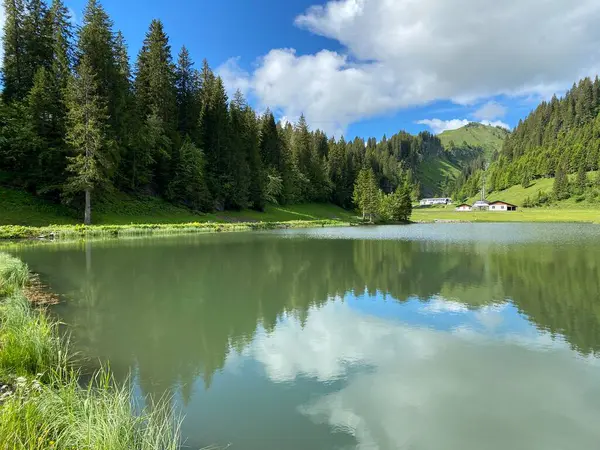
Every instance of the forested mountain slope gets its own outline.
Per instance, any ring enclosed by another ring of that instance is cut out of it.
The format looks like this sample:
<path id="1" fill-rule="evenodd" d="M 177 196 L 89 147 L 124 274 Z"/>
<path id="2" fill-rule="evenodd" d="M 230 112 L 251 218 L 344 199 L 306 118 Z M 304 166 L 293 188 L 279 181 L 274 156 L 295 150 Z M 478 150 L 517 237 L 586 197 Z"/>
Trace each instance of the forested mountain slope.
<path id="1" fill-rule="evenodd" d="M 486 175 L 488 191 L 501 190 L 520 184 L 527 187 L 536 179 L 556 177 L 557 182 L 553 183 L 552 192 L 546 192 L 549 196 L 548 202 L 563 200 L 572 196 L 595 203 L 600 195 L 594 179 L 587 173 L 598 169 L 600 164 L 600 80 L 585 78 L 575 85 L 560 99 L 555 96 L 549 101 L 544 101 L 525 119 L 519 122 L 518 126 L 507 138 L 498 156 L 490 166 Z M 462 198 L 473 196 L 481 187 L 481 168 L 476 168 L 464 179 L 460 179 L 454 190 L 455 197 Z M 568 174 L 576 175 L 569 181 Z"/>

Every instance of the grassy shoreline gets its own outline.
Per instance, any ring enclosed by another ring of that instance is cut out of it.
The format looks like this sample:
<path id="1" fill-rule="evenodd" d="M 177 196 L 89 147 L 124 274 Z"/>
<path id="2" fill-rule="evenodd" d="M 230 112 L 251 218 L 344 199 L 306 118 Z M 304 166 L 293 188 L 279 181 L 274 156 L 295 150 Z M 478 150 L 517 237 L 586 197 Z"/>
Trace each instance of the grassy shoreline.
<path id="1" fill-rule="evenodd" d="M 414 222 L 424 223 L 439 222 L 535 222 L 576 223 L 585 223 L 600 224 L 600 209 L 570 209 L 548 208 L 540 208 L 520 209 L 514 212 L 501 212 L 481 211 L 459 212 L 452 207 L 445 209 L 438 208 L 422 209 L 420 208 L 414 209 L 411 219 Z"/>
<path id="2" fill-rule="evenodd" d="M 37 450 L 56 449 L 148 450 L 152 449 L 177 450 L 180 446 L 179 426 L 165 403 L 158 402 L 150 408 L 137 408 L 129 386 L 117 387 L 108 370 L 98 371 L 87 386 L 81 386 L 66 342 L 59 337 L 57 322 L 53 321 L 42 311 L 34 309 L 24 294 L 24 289 L 31 278 L 27 267 L 21 260 L 0 252 L 0 448 Z"/>
<path id="3" fill-rule="evenodd" d="M 167 224 L 163 223 L 159 224 L 102 225 L 52 225 L 40 227 L 35 227 L 16 225 L 6 225 L 0 226 L 0 240 L 39 239 L 39 240 L 48 239 L 52 240 L 85 238 L 166 235 L 248 231 L 296 228 L 307 228 L 333 226 L 348 226 L 352 222 L 337 220 L 327 220 L 302 220 L 279 222 L 246 222 L 232 223 L 200 222 Z"/>

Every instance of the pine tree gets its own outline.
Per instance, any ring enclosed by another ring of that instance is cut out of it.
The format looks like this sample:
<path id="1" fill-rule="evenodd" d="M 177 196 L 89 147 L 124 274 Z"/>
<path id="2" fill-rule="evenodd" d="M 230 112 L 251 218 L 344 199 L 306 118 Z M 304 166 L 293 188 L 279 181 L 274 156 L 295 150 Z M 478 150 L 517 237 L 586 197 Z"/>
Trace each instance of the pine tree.
<path id="1" fill-rule="evenodd" d="M 207 181 L 209 189 L 218 209 L 222 209 L 231 198 L 232 186 L 232 174 L 228 172 L 229 164 L 230 145 L 228 101 L 221 77 L 215 77 L 205 60 L 200 78 L 201 82 L 200 96 L 202 103 L 202 108 L 199 120 L 199 129 L 202 145 L 205 153 L 207 164 Z"/>
<path id="2" fill-rule="evenodd" d="M 205 179 L 205 165 L 204 156 L 201 150 L 194 145 L 189 137 L 186 137 L 179 151 L 178 164 L 174 172 L 174 176 L 168 187 L 168 196 L 172 201 L 183 204 L 195 210 L 208 211 L 211 207 L 211 201 Z"/>
<path id="3" fill-rule="evenodd" d="M 249 126 L 245 111 L 247 106 L 239 89 L 235 94 L 229 109 L 230 117 L 229 121 L 230 127 L 230 157 L 228 163 L 227 172 L 230 177 L 231 183 L 230 190 L 227 196 L 226 208 L 241 209 L 246 208 L 249 203 L 250 169 L 248 164 L 249 160 L 247 156 L 249 152 L 250 140 L 251 140 Z"/>
<path id="4" fill-rule="evenodd" d="M 138 57 L 136 69 L 135 88 L 139 113 L 144 118 L 152 113 L 156 112 L 165 125 L 166 129 L 170 131 L 175 129 L 176 105 L 176 91 L 175 84 L 176 78 L 175 67 L 172 61 L 171 50 L 168 38 L 164 31 L 162 22 L 154 19 L 151 23 Z"/>
<path id="5" fill-rule="evenodd" d="M 553 191 L 554 195 L 557 200 L 561 200 L 569 197 L 569 184 L 566 170 L 564 162 L 559 165 L 555 174 L 555 178 L 553 187 Z"/>
<path id="6" fill-rule="evenodd" d="M 528 188 L 531 184 L 531 175 L 529 170 L 527 169 L 525 169 L 521 180 L 521 184 L 523 188 Z"/>
<path id="7" fill-rule="evenodd" d="M 198 133 L 197 129 L 201 106 L 199 99 L 199 93 L 200 89 L 198 72 L 193 68 L 193 63 L 186 47 L 184 45 L 179 54 L 176 72 L 176 84 L 178 117 L 178 131 L 183 135 L 193 136 L 197 137 Z"/>
<path id="8" fill-rule="evenodd" d="M 26 14 L 23 26 L 24 30 L 26 62 L 24 66 L 25 70 L 25 75 L 28 87 L 31 87 L 37 70 L 41 67 L 49 70 L 53 62 L 52 33 L 52 22 L 48 7 L 43 0 L 26 0 L 25 4 Z"/>
<path id="9" fill-rule="evenodd" d="M 579 195 L 583 194 L 587 188 L 588 183 L 587 172 L 585 162 L 583 158 L 579 164 L 576 179 L 576 188 Z"/>
<path id="10" fill-rule="evenodd" d="M 106 132 L 111 140 L 120 139 L 124 117 L 132 112 L 126 110 L 123 100 L 124 96 L 123 90 L 127 84 L 123 77 L 117 54 L 116 36 L 113 30 L 113 23 L 103 8 L 97 0 L 89 0 L 84 11 L 82 25 L 78 33 L 78 46 L 75 57 L 77 64 L 82 58 L 86 58 L 98 85 L 98 93 L 101 102 L 108 107 L 109 127 Z"/>
<path id="11" fill-rule="evenodd" d="M 283 170 L 283 162 L 282 147 L 274 117 L 271 111 L 267 110 L 261 119 L 260 130 L 260 146 L 261 156 L 264 166 L 270 169 L 272 168 L 281 173 Z"/>
<path id="12" fill-rule="evenodd" d="M 359 173 L 355 185 L 353 199 L 355 204 L 362 213 L 363 222 L 368 216 L 370 222 L 373 222 L 374 218 L 378 213 L 380 205 L 380 195 L 374 172 L 371 168 L 363 168 Z"/>
<path id="13" fill-rule="evenodd" d="M 3 50 L 4 50 L 2 69 L 3 93 L 3 98 L 5 103 L 9 103 L 14 100 L 21 100 L 26 96 L 30 86 L 26 77 L 26 45 L 24 28 L 25 8 L 22 0 L 4 0 L 4 9 L 6 17 L 4 28 Z"/>
<path id="14" fill-rule="evenodd" d="M 99 88 L 90 62 L 84 56 L 79 62 L 75 75 L 69 85 L 68 110 L 68 124 L 67 141 L 74 151 L 74 156 L 68 158 L 67 170 L 70 175 L 64 188 L 66 196 L 83 192 L 85 196 L 84 224 L 89 225 L 91 221 L 91 199 L 92 193 L 110 184 L 111 172 L 114 166 L 114 145 L 107 136 L 108 121 L 107 108 L 98 92 Z"/>
<path id="15" fill-rule="evenodd" d="M 263 211 L 266 203 L 265 184 L 265 175 L 260 153 L 259 121 L 253 109 L 246 105 L 244 116 L 246 122 L 247 132 L 247 138 L 246 155 L 250 178 L 249 189 L 249 204 L 251 208 L 259 211 Z"/>
<path id="16" fill-rule="evenodd" d="M 312 145 L 312 139 L 306 119 L 302 114 L 294 129 L 292 144 L 292 152 L 294 165 L 297 172 L 301 201 L 312 201 L 315 196 L 315 187 L 311 182 L 311 176 L 313 172 Z"/>
<path id="17" fill-rule="evenodd" d="M 170 46 L 161 21 L 153 20 L 151 23 L 136 63 L 135 91 L 137 112 L 139 120 L 146 125 L 140 131 L 150 137 L 155 137 L 149 146 L 139 147 L 136 151 L 138 155 L 136 162 L 141 166 L 135 171 L 139 174 L 144 174 L 143 181 L 148 182 L 147 172 L 152 170 L 159 192 L 165 192 L 172 174 L 172 169 L 178 165 L 176 160 L 177 154 L 169 144 L 174 142 L 176 131 L 176 113 L 177 109 L 175 85 L 175 67 L 172 61 Z M 154 163 L 153 167 L 145 165 L 150 162 Z M 147 135 L 150 129 L 151 135 Z"/>

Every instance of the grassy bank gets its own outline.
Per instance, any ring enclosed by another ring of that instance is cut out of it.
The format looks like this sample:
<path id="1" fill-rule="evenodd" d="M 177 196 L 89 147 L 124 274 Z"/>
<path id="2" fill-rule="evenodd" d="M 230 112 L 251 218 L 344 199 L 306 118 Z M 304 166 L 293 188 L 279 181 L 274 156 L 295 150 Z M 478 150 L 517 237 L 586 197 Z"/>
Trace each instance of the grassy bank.
<path id="1" fill-rule="evenodd" d="M 57 324 L 44 313 L 33 309 L 22 291 L 29 279 L 27 266 L 16 258 L 0 253 L 0 448 L 36 450 L 57 449 L 124 450 L 179 449 L 178 427 L 164 403 L 136 414 L 137 408 L 128 387 L 117 387 L 106 370 L 97 373 L 87 387 L 80 387 L 78 374 L 73 370 L 66 343 L 59 338 Z"/>
<path id="2" fill-rule="evenodd" d="M 427 208 L 417 209 L 413 210 L 411 221 L 418 222 L 453 221 L 464 222 L 570 222 L 593 223 L 600 224 L 600 209 L 575 209 L 541 208 L 523 209 L 513 212 L 494 212 L 484 211 L 458 212 L 452 207 L 444 209 L 440 208 L 425 209 Z"/>
<path id="3" fill-rule="evenodd" d="M 255 222 L 223 223 L 211 222 L 203 223 L 199 222 L 178 224 L 142 224 L 120 225 L 94 225 L 90 226 L 76 225 L 53 225 L 42 227 L 14 226 L 0 226 L 0 239 L 64 239 L 118 237 L 153 235 L 167 235 L 201 233 L 264 230 L 334 226 L 340 226 L 347 225 L 347 222 L 332 220 L 302 220 L 282 222 Z"/>
<path id="4" fill-rule="evenodd" d="M 357 220 L 354 214 L 332 204 L 304 204 L 288 206 L 268 205 L 263 212 L 249 210 L 220 212 L 208 214 L 202 214 L 178 207 L 153 197 L 133 197 L 122 194 L 116 194 L 97 205 L 93 213 L 94 225 L 86 227 L 80 224 L 75 211 L 66 207 L 46 202 L 23 191 L 0 187 L 0 239 L 33 239 L 38 238 L 71 239 L 83 237 L 108 237 L 218 232 L 346 225 Z"/>
<path id="5" fill-rule="evenodd" d="M 268 205 L 263 213 L 250 210 L 236 211 L 227 211 L 208 214 L 195 212 L 185 208 L 173 205 L 155 197 L 135 197 L 120 193 L 116 193 L 98 203 L 93 204 L 92 218 L 95 225 L 165 224 L 175 224 L 216 222 L 221 223 L 254 222 L 277 222 L 299 220 L 340 220 L 344 221 L 353 219 L 353 214 L 332 204 L 305 204 L 286 206 Z M 16 225 L 42 227 L 52 224 L 63 225 L 76 225 L 82 222 L 82 212 L 46 201 L 27 192 L 0 186 L 0 225 Z"/>

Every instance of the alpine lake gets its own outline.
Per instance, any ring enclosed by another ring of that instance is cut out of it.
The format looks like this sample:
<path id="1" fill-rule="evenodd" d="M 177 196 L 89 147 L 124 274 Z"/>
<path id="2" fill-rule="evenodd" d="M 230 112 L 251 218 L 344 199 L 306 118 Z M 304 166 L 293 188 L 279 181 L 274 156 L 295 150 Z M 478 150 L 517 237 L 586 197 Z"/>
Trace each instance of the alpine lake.
<path id="1" fill-rule="evenodd" d="M 227 448 L 245 450 L 368 449 L 453 450 L 553 450 L 592 449 L 600 447 L 600 226 L 581 224 L 519 224 L 419 224 L 403 226 L 328 228 L 62 243 L 25 247 L 14 251 L 62 300 L 50 310 L 59 317 L 86 371 L 108 363 L 118 382 L 130 382 L 141 403 L 165 397 L 183 418 L 182 431 L 186 448 Z"/>

